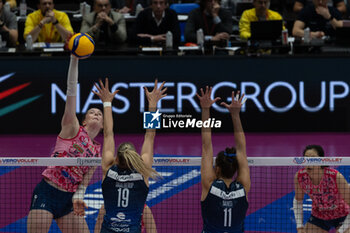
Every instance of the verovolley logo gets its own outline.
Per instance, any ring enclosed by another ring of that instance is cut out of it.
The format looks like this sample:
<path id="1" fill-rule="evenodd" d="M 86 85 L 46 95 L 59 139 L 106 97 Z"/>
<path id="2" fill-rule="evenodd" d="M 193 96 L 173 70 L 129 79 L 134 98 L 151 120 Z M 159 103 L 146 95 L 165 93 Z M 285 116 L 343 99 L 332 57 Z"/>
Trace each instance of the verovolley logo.
<path id="1" fill-rule="evenodd" d="M 9 164 L 22 165 L 33 165 L 38 163 L 38 159 L 15 159 L 7 158 L 5 159 L 0 159 L 0 164 L 4 164 L 11 165 Z"/>
<path id="2" fill-rule="evenodd" d="M 303 157 L 295 157 L 293 161 L 294 163 L 298 164 L 302 164 L 306 162 L 305 158 Z"/>
<path id="3" fill-rule="evenodd" d="M 188 165 L 190 163 L 190 159 L 181 158 L 177 159 L 179 158 L 168 158 L 170 159 L 166 158 L 155 158 L 154 161 L 155 164 L 160 165 L 167 166 L 177 164 L 177 165 L 181 164 L 184 165 Z"/>
<path id="4" fill-rule="evenodd" d="M 18 102 L 5 107 L 0 109 L 0 117 L 1 117 L 18 109 L 34 101 L 42 96 L 43 95 L 39 95 L 32 97 L 22 100 Z M 2 92 L 0 92 L 0 100 L 12 95 L 17 92 L 25 88 L 31 84 L 31 82 L 27 82 L 27 83 L 22 84 L 12 88 L 6 90 Z M 0 83 L 13 76 L 16 73 L 11 73 L 1 76 L 0 77 Z"/>
<path id="5" fill-rule="evenodd" d="M 311 157 L 306 158 L 304 157 L 295 157 L 293 161 L 294 163 L 299 164 L 307 164 L 324 165 L 341 164 L 342 162 L 342 158 L 329 158 Z"/>
<path id="6" fill-rule="evenodd" d="M 308 165 L 309 164 L 326 164 L 324 165 L 331 164 L 329 165 L 334 164 L 340 164 L 342 162 L 342 158 L 331 158 L 309 157 L 310 158 L 305 158 L 305 159 Z"/>

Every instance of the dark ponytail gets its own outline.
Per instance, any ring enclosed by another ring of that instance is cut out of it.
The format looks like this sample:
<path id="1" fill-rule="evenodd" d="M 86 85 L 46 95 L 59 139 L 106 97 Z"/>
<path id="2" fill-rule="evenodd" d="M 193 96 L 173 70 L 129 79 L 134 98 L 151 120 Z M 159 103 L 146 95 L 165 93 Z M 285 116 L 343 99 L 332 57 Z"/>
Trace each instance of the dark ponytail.
<path id="1" fill-rule="evenodd" d="M 324 157 L 325 155 L 324 156 L 324 151 L 322 147 L 320 145 L 316 145 L 312 144 L 314 145 L 307 145 L 304 150 L 303 152 L 303 156 L 305 156 L 306 151 L 311 150 L 315 150 L 317 153 L 319 157 Z M 321 166 L 321 168 L 330 167 L 328 166 Z"/>
<path id="2" fill-rule="evenodd" d="M 220 175 L 224 178 L 232 178 L 235 174 L 238 169 L 238 163 L 236 155 L 236 150 L 233 146 L 232 148 L 226 148 L 225 151 L 223 151 L 219 152 L 215 161 L 216 166 L 219 167 L 220 171 Z"/>
<path id="3" fill-rule="evenodd" d="M 315 150 L 317 153 L 319 157 L 324 157 L 324 152 L 323 148 L 319 145 L 307 145 L 304 150 L 303 152 L 303 156 L 305 156 L 306 151 L 311 150 Z"/>

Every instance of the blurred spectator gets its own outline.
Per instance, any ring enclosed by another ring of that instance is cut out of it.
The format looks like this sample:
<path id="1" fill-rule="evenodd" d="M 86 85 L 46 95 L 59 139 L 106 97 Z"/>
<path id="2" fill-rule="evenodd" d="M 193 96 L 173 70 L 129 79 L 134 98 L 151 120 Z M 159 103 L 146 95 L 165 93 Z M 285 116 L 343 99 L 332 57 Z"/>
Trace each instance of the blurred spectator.
<path id="1" fill-rule="evenodd" d="M 17 5 L 17 4 L 16 0 L 7 0 L 3 2 L 5 4 L 6 3 L 10 5 L 11 10 L 13 10 Z"/>
<path id="2" fill-rule="evenodd" d="M 28 35 L 32 35 L 33 42 L 37 41 L 40 42 L 63 42 L 73 34 L 73 30 L 69 19 L 66 13 L 59 11 L 55 10 L 53 0 L 40 0 L 39 5 L 38 4 L 39 9 L 28 15 L 25 23 L 24 36 L 25 40 Z"/>
<path id="3" fill-rule="evenodd" d="M 157 44 L 161 44 L 165 43 L 166 39 L 166 32 L 171 31 L 173 38 L 173 44 L 177 46 L 180 42 L 180 29 L 178 20 L 176 12 L 171 9 L 169 9 L 166 0 L 152 0 L 151 7 L 141 11 L 137 17 L 135 24 L 135 28 L 133 33 L 136 40 L 138 44 L 145 45 L 153 43 Z"/>
<path id="4" fill-rule="evenodd" d="M 302 37 L 304 36 L 304 28 L 310 28 L 311 34 L 311 38 L 321 38 L 326 35 L 333 36 L 337 27 L 342 27 L 343 25 L 342 17 L 340 13 L 336 8 L 327 6 L 328 0 L 313 0 L 314 5 L 309 5 L 302 9 L 298 16 L 297 20 L 295 21 L 293 29 L 293 36 Z"/>
<path id="5" fill-rule="evenodd" d="M 232 15 L 236 15 L 236 4 L 237 0 L 221 0 L 220 3 L 221 7 L 224 9 L 226 9 L 230 11 Z"/>
<path id="6" fill-rule="evenodd" d="M 15 46 L 18 38 L 17 22 L 16 17 L 13 12 L 4 9 L 5 0 L 0 0 L 0 30 L 1 34 L 8 34 L 8 38 L 2 38 L 2 39 L 7 41 L 7 47 L 11 46 Z"/>
<path id="7" fill-rule="evenodd" d="M 305 6 L 312 5 L 312 0 L 295 0 L 294 6 L 293 9 L 296 12 L 300 12 Z M 340 13 L 345 14 L 347 10 L 346 9 L 346 5 L 344 1 L 345 0 L 333 0 L 333 7 L 336 7 Z"/>
<path id="8" fill-rule="evenodd" d="M 113 7 L 117 12 L 124 13 L 129 13 L 133 15 L 135 14 L 136 8 L 137 5 L 140 4 L 142 8 L 143 9 L 149 6 L 149 1 L 147 0 L 111 0 L 112 9 Z"/>
<path id="9" fill-rule="evenodd" d="M 212 41 L 229 40 L 233 28 L 232 15 L 230 11 L 226 9 L 221 8 L 219 0 L 200 0 L 200 8 L 195 9 L 190 12 L 186 25 L 185 32 L 185 40 L 188 42 L 197 42 L 196 34 L 197 30 L 201 28 L 204 33 L 206 41 L 210 40 Z"/>
<path id="10" fill-rule="evenodd" d="M 244 11 L 241 18 L 239 23 L 240 37 L 243 39 L 247 39 L 251 37 L 250 23 L 255 21 L 276 20 L 282 20 L 282 16 L 277 12 L 273 11 L 269 9 L 270 0 L 254 0 L 253 2 L 254 8 Z"/>
<path id="11" fill-rule="evenodd" d="M 126 25 L 125 20 L 122 14 L 115 12 L 111 10 L 111 4 L 109 0 L 95 0 L 94 5 L 94 11 L 91 13 L 86 15 L 83 19 L 81 28 L 80 32 L 87 33 L 92 36 L 97 43 L 112 44 L 119 44 L 124 42 L 127 38 Z"/>

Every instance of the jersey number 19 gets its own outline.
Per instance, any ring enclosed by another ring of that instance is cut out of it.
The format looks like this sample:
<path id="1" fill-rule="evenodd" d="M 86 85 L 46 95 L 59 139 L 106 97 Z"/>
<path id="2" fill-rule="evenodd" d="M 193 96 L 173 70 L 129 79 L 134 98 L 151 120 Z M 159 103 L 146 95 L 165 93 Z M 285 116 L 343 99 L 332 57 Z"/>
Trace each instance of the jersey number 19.
<path id="1" fill-rule="evenodd" d="M 126 207 L 128 206 L 129 196 L 129 189 L 125 188 L 118 188 L 118 207 Z"/>

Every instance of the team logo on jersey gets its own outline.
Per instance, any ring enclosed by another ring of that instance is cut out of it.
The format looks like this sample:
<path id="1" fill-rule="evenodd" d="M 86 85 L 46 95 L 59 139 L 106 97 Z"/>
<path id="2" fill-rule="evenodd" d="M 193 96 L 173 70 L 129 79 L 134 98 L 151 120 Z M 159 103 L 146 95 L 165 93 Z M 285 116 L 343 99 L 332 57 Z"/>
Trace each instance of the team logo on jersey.
<path id="1" fill-rule="evenodd" d="M 117 218 L 121 220 L 125 220 L 125 214 L 121 212 L 120 212 L 118 213 L 117 214 Z"/>
<path id="2" fill-rule="evenodd" d="M 143 117 L 143 128 L 146 129 L 160 129 L 161 125 L 161 113 L 159 113 L 159 109 L 155 112 L 144 112 Z"/>

